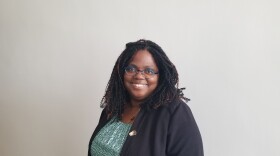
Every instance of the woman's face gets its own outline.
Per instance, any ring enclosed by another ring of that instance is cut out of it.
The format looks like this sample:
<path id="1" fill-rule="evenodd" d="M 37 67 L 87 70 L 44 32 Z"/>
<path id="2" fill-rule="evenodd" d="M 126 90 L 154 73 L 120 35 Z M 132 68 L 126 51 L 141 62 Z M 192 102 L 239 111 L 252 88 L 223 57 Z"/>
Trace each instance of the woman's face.
<path id="1" fill-rule="evenodd" d="M 130 96 L 130 102 L 135 103 L 143 102 L 146 98 L 152 94 L 152 93 L 156 88 L 158 84 L 159 75 L 157 74 L 149 78 L 145 77 L 143 72 L 137 72 L 136 74 L 132 75 L 130 75 L 126 73 L 124 75 L 124 85 Z M 158 68 L 151 54 L 146 50 L 140 50 L 136 52 L 132 58 L 132 59 L 128 66 L 130 66 L 134 67 L 139 71 L 147 70 L 151 70 L 151 69 L 156 72 L 158 72 Z"/>

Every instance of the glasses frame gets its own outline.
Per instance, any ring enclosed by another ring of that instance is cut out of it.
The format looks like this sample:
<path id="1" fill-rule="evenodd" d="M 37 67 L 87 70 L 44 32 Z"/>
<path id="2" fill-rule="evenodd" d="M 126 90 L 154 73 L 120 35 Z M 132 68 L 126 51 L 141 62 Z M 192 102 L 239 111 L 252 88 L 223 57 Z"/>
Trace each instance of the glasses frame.
<path id="1" fill-rule="evenodd" d="M 125 66 L 124 70 L 127 75 L 134 76 L 139 73 L 140 73 L 147 79 L 154 77 L 154 76 L 159 74 L 159 72 L 156 72 L 152 69 L 154 73 L 152 74 L 148 74 L 144 72 L 149 68 L 147 68 L 143 70 L 140 70 L 136 68 L 138 67 L 131 65 L 130 65 L 126 67 Z M 128 67 L 134 67 L 132 68 L 136 69 L 136 71 L 132 73 L 129 73 L 127 70 Z"/>

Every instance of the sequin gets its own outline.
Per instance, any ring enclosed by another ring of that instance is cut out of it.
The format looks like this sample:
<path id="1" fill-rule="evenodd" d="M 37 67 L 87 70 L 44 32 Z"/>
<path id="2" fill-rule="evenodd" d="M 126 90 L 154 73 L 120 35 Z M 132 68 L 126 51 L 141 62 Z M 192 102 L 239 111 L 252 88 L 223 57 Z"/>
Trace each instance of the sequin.
<path id="1" fill-rule="evenodd" d="M 128 134 L 131 127 L 131 124 L 123 123 L 124 122 L 113 120 L 116 118 L 114 118 L 104 126 L 98 133 L 94 139 L 91 146 L 91 155 L 96 156 L 119 156 L 123 145 L 126 139 Z"/>

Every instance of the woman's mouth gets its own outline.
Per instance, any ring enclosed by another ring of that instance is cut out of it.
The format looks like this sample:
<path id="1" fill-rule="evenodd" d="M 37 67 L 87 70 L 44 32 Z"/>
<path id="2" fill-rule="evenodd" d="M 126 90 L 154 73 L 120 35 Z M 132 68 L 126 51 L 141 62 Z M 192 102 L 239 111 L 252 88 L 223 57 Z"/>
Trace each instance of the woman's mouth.
<path id="1" fill-rule="evenodd" d="M 145 84 L 139 84 L 134 83 L 130 84 L 135 88 L 137 89 L 141 89 L 147 87 L 149 85 Z"/>

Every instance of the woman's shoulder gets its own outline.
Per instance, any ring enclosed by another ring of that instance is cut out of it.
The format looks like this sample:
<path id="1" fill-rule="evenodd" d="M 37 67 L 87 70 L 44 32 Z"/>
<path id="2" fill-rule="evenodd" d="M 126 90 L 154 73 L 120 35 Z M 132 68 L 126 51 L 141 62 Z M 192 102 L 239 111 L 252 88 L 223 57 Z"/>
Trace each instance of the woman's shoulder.
<path id="1" fill-rule="evenodd" d="M 163 109 L 167 109 L 169 112 L 169 113 L 173 114 L 177 112 L 181 112 L 180 111 L 188 113 L 190 111 L 191 111 L 189 106 L 188 106 L 186 102 L 180 99 L 179 100 L 175 100 L 164 106 L 163 105 Z"/>
<path id="2" fill-rule="evenodd" d="M 192 112 L 190 108 L 185 101 L 181 100 L 174 101 L 169 103 L 170 104 L 160 106 L 160 107 L 156 109 L 151 111 L 150 114 L 156 118 L 162 118 L 167 119 L 169 120 L 174 118 L 175 119 L 180 119 L 178 120 L 184 119 L 182 118 L 189 120 L 187 121 L 194 120 L 194 118 Z"/>

